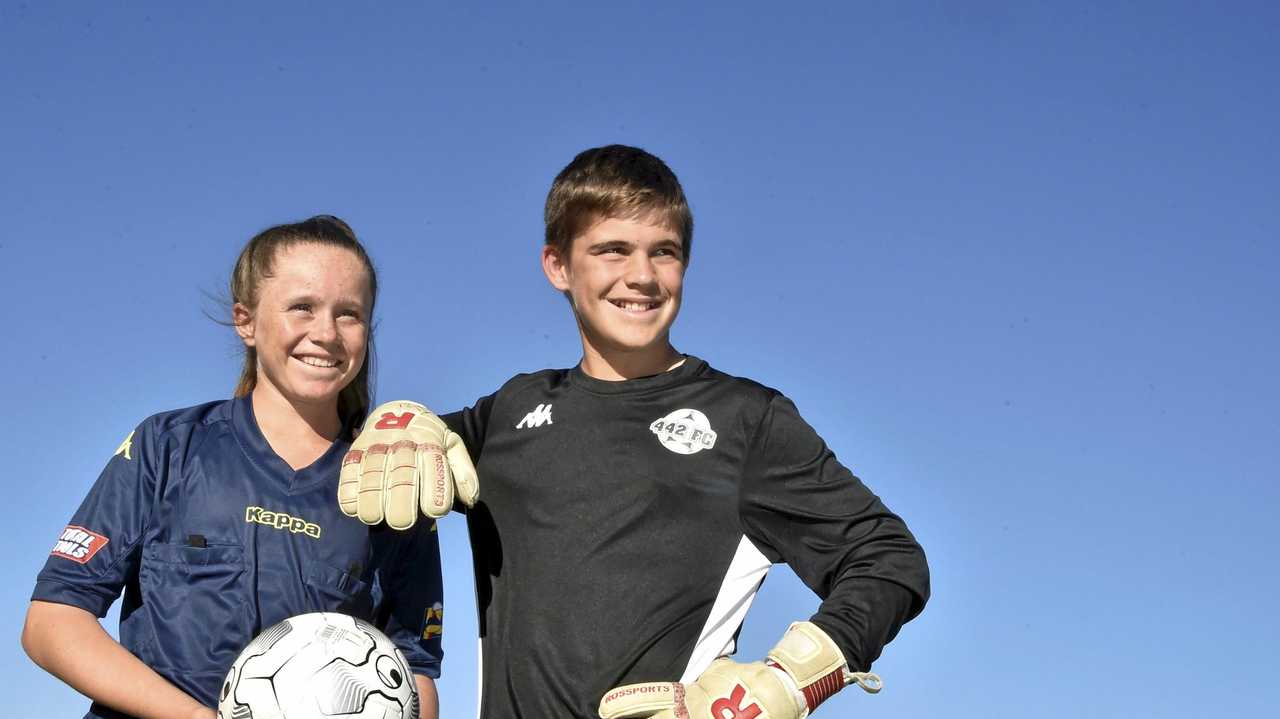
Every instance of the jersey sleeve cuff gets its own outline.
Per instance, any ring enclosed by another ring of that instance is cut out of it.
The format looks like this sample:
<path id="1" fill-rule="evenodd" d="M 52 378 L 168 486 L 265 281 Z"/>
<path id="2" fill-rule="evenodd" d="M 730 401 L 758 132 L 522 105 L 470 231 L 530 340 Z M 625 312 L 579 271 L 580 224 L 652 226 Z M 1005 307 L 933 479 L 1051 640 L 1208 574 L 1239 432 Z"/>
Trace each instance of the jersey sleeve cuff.
<path id="1" fill-rule="evenodd" d="M 61 582 L 47 579 L 37 581 L 31 597 L 31 601 L 41 601 L 69 605 L 85 610 L 99 618 L 103 618 L 116 598 L 114 594 L 108 596 Z"/>
<path id="2" fill-rule="evenodd" d="M 438 659 L 431 658 L 423 659 L 419 657 L 407 656 L 412 673 L 419 675 L 426 676 L 433 679 L 439 679 L 441 675 L 441 665 Z"/>

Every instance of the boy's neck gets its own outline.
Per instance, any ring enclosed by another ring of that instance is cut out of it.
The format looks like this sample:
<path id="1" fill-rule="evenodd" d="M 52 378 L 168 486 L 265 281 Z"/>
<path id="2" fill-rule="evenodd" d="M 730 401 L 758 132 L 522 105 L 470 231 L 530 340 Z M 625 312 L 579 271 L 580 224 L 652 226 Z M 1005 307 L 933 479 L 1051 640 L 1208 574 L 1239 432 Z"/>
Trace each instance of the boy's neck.
<path id="1" fill-rule="evenodd" d="M 584 342 L 584 351 L 580 366 L 582 371 L 592 378 L 607 381 L 620 381 L 656 375 L 678 367 L 685 361 L 685 357 L 669 344 L 657 351 L 651 350 L 636 352 L 601 352 Z"/>

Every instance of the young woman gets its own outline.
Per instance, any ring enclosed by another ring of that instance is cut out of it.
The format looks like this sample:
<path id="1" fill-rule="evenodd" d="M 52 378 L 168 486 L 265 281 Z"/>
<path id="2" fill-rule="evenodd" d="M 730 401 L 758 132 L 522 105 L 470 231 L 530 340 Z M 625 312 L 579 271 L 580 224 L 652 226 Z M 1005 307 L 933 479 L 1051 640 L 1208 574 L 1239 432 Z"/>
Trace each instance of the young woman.
<path id="1" fill-rule="evenodd" d="M 370 394 L 370 323 L 377 292 L 374 267 L 350 228 L 338 218 L 323 216 L 268 229 L 253 238 L 240 254 L 231 279 L 232 322 L 247 351 L 235 398 L 154 415 L 127 436 L 58 540 L 36 584 L 23 633 L 23 646 L 35 662 L 93 700 L 87 718 L 212 718 L 224 676 L 243 647 L 261 630 L 289 616 L 316 611 L 337 611 L 368 619 L 382 628 L 406 654 L 417 679 L 424 718 L 438 715 L 433 677 L 439 677 L 441 585 L 437 539 L 432 524 L 408 533 L 372 530 L 342 515 L 331 499 L 353 431 L 367 413 Z M 123 590 L 119 643 L 98 622 Z"/>

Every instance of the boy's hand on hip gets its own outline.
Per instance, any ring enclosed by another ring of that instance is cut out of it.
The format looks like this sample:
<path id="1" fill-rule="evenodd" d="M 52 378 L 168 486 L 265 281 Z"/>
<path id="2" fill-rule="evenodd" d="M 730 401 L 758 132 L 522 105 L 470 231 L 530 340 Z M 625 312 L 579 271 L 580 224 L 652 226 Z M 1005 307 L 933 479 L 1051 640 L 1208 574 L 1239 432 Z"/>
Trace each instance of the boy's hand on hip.
<path id="1" fill-rule="evenodd" d="M 658 682 L 627 685 L 610 690 L 602 699 L 599 708 L 600 719 L 629 719 L 642 717 L 655 719 L 803 719 L 824 700 L 849 683 L 857 682 L 864 690 L 872 693 L 880 691 L 880 680 L 876 675 L 850 672 L 838 647 L 820 628 L 809 622 L 794 623 L 764 661 L 742 664 L 723 657 L 715 661 L 694 683 Z"/>

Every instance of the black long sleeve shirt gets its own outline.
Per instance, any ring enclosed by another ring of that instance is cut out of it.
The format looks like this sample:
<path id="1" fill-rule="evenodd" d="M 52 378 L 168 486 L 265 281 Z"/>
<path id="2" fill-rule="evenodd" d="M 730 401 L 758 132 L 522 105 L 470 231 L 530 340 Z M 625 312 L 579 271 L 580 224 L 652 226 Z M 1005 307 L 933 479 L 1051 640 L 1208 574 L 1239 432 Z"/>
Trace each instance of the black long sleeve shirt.
<path id="1" fill-rule="evenodd" d="M 824 600 L 812 620 L 834 639 L 853 670 L 866 670 L 903 624 L 920 612 L 928 596 L 928 572 L 923 552 L 903 522 L 842 465 L 784 395 L 752 381 L 729 376 L 690 356 L 680 367 L 657 376 L 620 382 L 599 381 L 574 368 L 519 375 L 469 409 L 444 418 L 463 437 L 481 476 L 481 502 L 467 514 L 476 570 L 482 641 L 482 718 L 594 717 L 600 697 L 614 686 L 641 681 L 694 680 L 717 656 L 730 653 L 752 598 L 772 563 L 784 562 Z"/>

